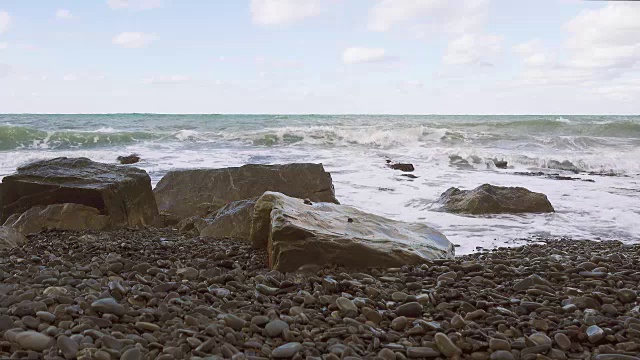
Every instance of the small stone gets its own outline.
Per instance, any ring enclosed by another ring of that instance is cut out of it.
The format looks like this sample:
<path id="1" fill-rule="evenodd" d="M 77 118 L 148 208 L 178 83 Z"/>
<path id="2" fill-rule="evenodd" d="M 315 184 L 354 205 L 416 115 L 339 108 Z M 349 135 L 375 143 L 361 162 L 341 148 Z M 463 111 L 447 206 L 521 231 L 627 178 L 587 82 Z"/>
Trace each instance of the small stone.
<path id="1" fill-rule="evenodd" d="M 268 323 L 269 321 L 269 317 L 262 315 L 257 315 L 251 318 L 251 324 L 257 325 L 258 326 L 262 326 Z"/>
<path id="2" fill-rule="evenodd" d="M 265 327 L 265 331 L 268 337 L 275 337 L 280 336 L 285 329 L 289 329 L 289 325 L 285 322 L 281 320 L 273 320 L 268 323 Z"/>
<path id="3" fill-rule="evenodd" d="M 346 313 L 347 312 L 357 312 L 357 307 L 351 300 L 344 297 L 340 297 L 336 299 L 336 304 L 341 311 Z"/>
<path id="4" fill-rule="evenodd" d="M 509 351 L 511 350 L 511 346 L 509 342 L 503 339 L 491 338 L 489 342 L 489 345 L 490 349 L 495 350 L 500 350 Z"/>
<path id="5" fill-rule="evenodd" d="M 22 348 L 39 352 L 43 351 L 53 346 L 54 342 L 53 338 L 47 335 L 34 331 L 25 331 L 17 334 L 15 340 Z"/>
<path id="6" fill-rule="evenodd" d="M 465 322 L 463 318 L 459 315 L 456 314 L 451 320 L 450 322 L 452 327 L 456 329 L 460 329 L 464 327 L 465 326 Z"/>
<path id="7" fill-rule="evenodd" d="M 197 279 L 199 275 L 199 271 L 196 269 L 192 267 L 189 267 L 185 268 L 177 269 L 176 274 L 186 279 L 190 279 L 192 280 Z"/>
<path id="8" fill-rule="evenodd" d="M 408 323 L 408 319 L 404 316 L 399 316 L 392 320 L 391 325 L 390 323 L 391 328 L 397 331 L 399 331 L 404 330 Z"/>
<path id="9" fill-rule="evenodd" d="M 57 339 L 56 343 L 58 348 L 62 353 L 65 359 L 75 359 L 77 355 L 79 348 L 77 343 L 65 335 L 60 335 Z"/>
<path id="10" fill-rule="evenodd" d="M 637 294 L 634 290 L 628 289 L 621 289 L 616 292 L 616 293 L 619 300 L 623 303 L 631 303 L 637 299 Z"/>
<path id="11" fill-rule="evenodd" d="M 246 321 L 232 314 L 225 314 L 223 318 L 227 326 L 228 326 L 235 330 L 240 330 L 246 325 Z"/>
<path id="12" fill-rule="evenodd" d="M 0 315 L 0 332 L 10 329 L 15 327 L 15 326 L 14 322 L 10 316 L 6 315 L 2 315 L 1 317 Z"/>
<path id="13" fill-rule="evenodd" d="M 572 343 L 570 339 L 565 334 L 561 333 L 557 333 L 554 335 L 554 339 L 559 348 L 565 351 L 568 351 L 571 347 Z"/>
<path id="14" fill-rule="evenodd" d="M 152 332 L 157 331 L 161 329 L 161 327 L 155 324 L 147 322 L 136 322 L 135 325 L 137 328 L 142 330 Z"/>
<path id="15" fill-rule="evenodd" d="M 387 348 L 384 348 L 379 351 L 378 356 L 383 359 L 388 360 L 395 360 L 396 358 L 395 353 L 391 350 Z"/>
<path id="16" fill-rule="evenodd" d="M 119 304 L 114 298 L 102 298 L 104 299 L 99 299 L 92 302 L 91 307 L 93 310 L 102 313 L 112 314 L 118 316 L 123 316 L 125 311 L 123 305 Z"/>
<path id="17" fill-rule="evenodd" d="M 143 360 L 143 355 L 139 349 L 134 347 L 124 352 L 121 357 L 120 360 Z"/>
<path id="18" fill-rule="evenodd" d="M 422 314 L 423 309 L 422 305 L 417 302 L 411 302 L 399 306 L 396 310 L 397 315 L 400 316 L 404 316 L 414 318 L 420 317 Z"/>
<path id="19" fill-rule="evenodd" d="M 603 329 L 602 329 L 596 325 L 592 325 L 587 328 L 586 333 L 588 337 L 589 342 L 594 343 L 598 342 L 599 341 L 604 338 L 605 334 Z"/>
<path id="20" fill-rule="evenodd" d="M 291 342 L 280 346 L 276 348 L 271 352 L 271 356 L 275 358 L 288 358 L 294 356 L 303 346 L 298 342 Z"/>
<path id="21" fill-rule="evenodd" d="M 438 348 L 445 356 L 450 357 L 458 356 L 462 353 L 461 349 L 456 346 L 451 340 L 448 336 L 443 333 L 436 333 L 434 339 L 436 344 Z"/>
<path id="22" fill-rule="evenodd" d="M 513 355 L 510 351 L 503 350 L 499 350 L 494 352 L 493 352 L 490 357 L 491 360 L 514 360 L 514 356 Z"/>
<path id="23" fill-rule="evenodd" d="M 537 345 L 550 345 L 552 344 L 552 340 L 546 335 L 542 333 L 535 333 L 531 335 L 530 334 L 529 338 L 531 341 Z"/>
<path id="24" fill-rule="evenodd" d="M 56 317 L 55 315 L 47 311 L 38 311 L 37 313 L 36 311 L 36 316 L 42 320 L 49 323 L 53 323 L 55 321 Z"/>
<path id="25" fill-rule="evenodd" d="M 398 302 L 402 302 L 406 299 L 408 295 L 406 293 L 402 292 L 393 292 L 391 296 L 392 300 Z"/>
<path id="26" fill-rule="evenodd" d="M 407 351 L 407 357 L 410 358 L 435 358 L 441 356 L 440 352 L 434 349 L 427 347 L 408 347 L 406 351 Z"/>

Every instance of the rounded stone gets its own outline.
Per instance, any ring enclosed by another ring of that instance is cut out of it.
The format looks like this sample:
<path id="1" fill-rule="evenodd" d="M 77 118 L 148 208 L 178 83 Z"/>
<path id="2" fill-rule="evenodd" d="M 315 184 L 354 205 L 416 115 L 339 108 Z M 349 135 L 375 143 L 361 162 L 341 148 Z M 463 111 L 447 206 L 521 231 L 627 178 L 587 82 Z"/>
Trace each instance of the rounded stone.
<path id="1" fill-rule="evenodd" d="M 451 340 L 448 336 L 443 333 L 436 333 L 434 339 L 436 344 L 438 348 L 445 356 L 450 357 L 458 356 L 462 353 L 461 349 L 456 346 Z"/>
<path id="2" fill-rule="evenodd" d="M 53 338 L 47 335 L 34 331 L 26 331 L 17 334 L 15 340 L 22 348 L 26 349 L 40 352 L 45 350 L 53 346 L 54 342 Z"/>
<path id="3" fill-rule="evenodd" d="M 531 335 L 530 334 L 529 339 L 537 345 L 550 345 L 552 344 L 552 340 L 546 335 L 542 333 L 535 333 Z"/>
<path id="4" fill-rule="evenodd" d="M 351 300 L 344 297 L 340 297 L 336 299 L 336 304 L 341 311 L 346 312 L 357 312 L 358 308 L 357 307 Z"/>
<path id="5" fill-rule="evenodd" d="M 77 355 L 79 348 L 78 343 L 77 343 L 65 335 L 62 335 L 57 338 L 56 344 L 58 348 L 62 353 L 65 359 L 75 359 Z"/>
<path id="6" fill-rule="evenodd" d="M 142 353 L 139 349 L 134 347 L 124 352 L 121 357 L 120 360 L 143 360 L 143 358 L 144 358 Z"/>
<path id="7" fill-rule="evenodd" d="M 400 316 L 404 316 L 414 318 L 420 317 L 422 313 L 423 309 L 422 305 L 417 302 L 410 302 L 399 306 L 396 310 L 397 315 Z"/>
<path id="8" fill-rule="evenodd" d="M 399 316 L 392 320 L 391 325 L 390 323 L 391 328 L 397 331 L 398 331 L 404 330 L 408 323 L 408 319 L 404 316 Z"/>
<path id="9" fill-rule="evenodd" d="M 289 329 L 289 325 L 285 322 L 281 320 L 273 320 L 268 323 L 265 327 L 265 331 L 268 337 L 275 337 L 280 336 L 285 329 Z"/>
<path id="10" fill-rule="evenodd" d="M 503 350 L 499 350 L 494 352 L 493 352 L 490 357 L 491 360 L 514 360 L 514 356 L 513 355 L 510 351 Z"/>
<path id="11" fill-rule="evenodd" d="M 275 358 L 288 358 L 294 356 L 303 346 L 298 342 L 291 342 L 280 346 L 276 348 L 271 352 L 271 356 Z"/>
<path id="12" fill-rule="evenodd" d="M 561 333 L 557 333 L 554 335 L 554 339 L 559 348 L 565 351 L 567 351 L 571 348 L 572 344 L 571 340 L 565 334 Z"/>
<path id="13" fill-rule="evenodd" d="M 228 326 L 235 330 L 240 330 L 246 325 L 246 321 L 232 314 L 225 314 L 223 318 L 227 326 Z"/>
<path id="14" fill-rule="evenodd" d="M 112 314 L 118 316 L 122 316 L 125 310 L 123 305 L 119 304 L 116 299 L 112 298 L 102 298 L 104 299 L 99 299 L 92 302 L 91 307 L 93 310 L 102 313 Z"/>

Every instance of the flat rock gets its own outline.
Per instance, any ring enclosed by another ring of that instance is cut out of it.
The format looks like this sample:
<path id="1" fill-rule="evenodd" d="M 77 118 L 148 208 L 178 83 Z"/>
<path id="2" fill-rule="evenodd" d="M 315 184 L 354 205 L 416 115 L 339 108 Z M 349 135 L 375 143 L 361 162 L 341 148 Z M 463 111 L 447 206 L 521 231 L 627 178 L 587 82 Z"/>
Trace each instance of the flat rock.
<path id="1" fill-rule="evenodd" d="M 335 265 L 351 268 L 390 268 L 423 263 L 428 260 L 438 258 L 451 258 L 455 255 L 453 246 L 443 234 L 423 224 L 400 222 L 364 212 L 352 207 L 330 203 L 318 203 L 308 204 L 301 199 L 292 198 L 280 193 L 266 192 L 255 204 L 251 235 L 254 248 L 268 248 L 269 263 L 272 269 L 286 272 L 296 270 L 304 265 L 313 264 L 324 266 Z"/>
<path id="2" fill-rule="evenodd" d="M 298 342 L 291 342 L 280 346 L 274 349 L 271 353 L 272 357 L 277 358 L 286 358 L 294 356 L 303 346 Z"/>
<path id="3" fill-rule="evenodd" d="M 477 215 L 486 214 L 517 213 L 539 213 L 554 212 L 554 208 L 544 194 L 533 192 L 527 189 L 520 187 L 501 187 L 488 184 L 484 184 L 472 190 L 461 190 L 457 188 L 450 188 L 443 193 L 438 201 L 441 206 L 440 210 L 453 213 L 465 213 Z"/>
<path id="4" fill-rule="evenodd" d="M 154 191 L 159 209 L 180 219 L 196 216 L 203 217 L 218 210 L 231 202 L 259 197 L 266 191 L 274 191 L 315 202 L 326 202 L 337 203 L 330 174 L 326 172 L 321 164 L 299 163 L 280 165 L 264 165 L 252 164 L 236 167 L 217 169 L 201 169 L 170 171 L 158 183 Z"/>
<path id="5" fill-rule="evenodd" d="M 52 337 L 35 331 L 26 331 L 18 333 L 15 340 L 22 348 L 39 352 L 47 349 L 51 347 L 55 342 Z"/>

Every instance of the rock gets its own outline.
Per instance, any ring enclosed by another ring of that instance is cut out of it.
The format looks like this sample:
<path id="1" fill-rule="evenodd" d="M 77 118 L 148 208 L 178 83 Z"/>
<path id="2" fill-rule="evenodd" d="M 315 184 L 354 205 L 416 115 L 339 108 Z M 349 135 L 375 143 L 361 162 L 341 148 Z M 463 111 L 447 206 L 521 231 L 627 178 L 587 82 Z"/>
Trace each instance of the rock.
<path id="1" fill-rule="evenodd" d="M 221 238 L 225 237 L 246 240 L 250 239 L 251 226 L 254 206 L 257 198 L 235 201 L 228 204 L 219 209 L 213 218 L 205 219 L 206 225 L 200 232 L 200 236 L 204 237 Z"/>
<path id="2" fill-rule="evenodd" d="M 274 349 L 271 353 L 272 357 L 277 358 L 288 358 L 293 356 L 302 348 L 302 344 L 295 342 L 291 342 L 280 346 Z"/>
<path id="3" fill-rule="evenodd" d="M 503 169 L 507 169 L 508 165 L 507 161 L 503 160 L 501 160 L 493 159 L 493 162 L 496 168 Z"/>
<path id="4" fill-rule="evenodd" d="M 120 163 L 121 164 L 132 164 L 136 163 L 140 161 L 140 156 L 137 154 L 131 154 L 127 156 L 118 156 L 117 159 Z"/>
<path id="5" fill-rule="evenodd" d="M 435 358 L 440 356 L 440 352 L 434 349 L 427 347 L 408 347 L 407 350 L 407 357 L 410 358 Z"/>
<path id="6" fill-rule="evenodd" d="M 413 172 L 415 169 L 413 165 L 409 163 L 397 163 L 393 164 L 387 164 L 388 167 L 392 169 L 397 170 L 404 172 Z"/>
<path id="7" fill-rule="evenodd" d="M 5 226 L 0 226 L 0 249 L 9 249 L 17 247 L 22 245 L 27 242 L 27 238 L 20 232 L 13 227 Z"/>
<path id="8" fill-rule="evenodd" d="M 226 324 L 226 325 L 235 330 L 242 330 L 242 328 L 246 325 L 246 321 L 232 314 L 225 314 L 223 318 Z"/>
<path id="9" fill-rule="evenodd" d="M 9 223 L 13 218 L 8 219 L 6 224 L 18 230 L 24 234 L 34 234 L 49 230 L 104 230 L 110 226 L 109 216 L 101 215 L 99 210 L 95 208 L 79 204 L 68 203 L 45 206 L 35 206 L 21 214 L 13 223 Z"/>
<path id="10" fill-rule="evenodd" d="M 621 289 L 616 292 L 618 298 L 621 302 L 625 304 L 634 302 L 637 298 L 638 296 L 636 292 L 636 291 L 629 289 Z"/>
<path id="11" fill-rule="evenodd" d="M 453 213 L 466 213 L 478 215 L 483 214 L 516 213 L 534 213 L 555 212 L 552 206 L 544 194 L 532 192 L 524 188 L 518 187 L 503 187 L 484 184 L 472 190 L 461 190 L 457 188 L 450 188 L 442 194 L 438 202 L 442 205 L 440 210 Z"/>
<path id="12" fill-rule="evenodd" d="M 124 306 L 120 304 L 113 298 L 105 298 L 96 300 L 91 303 L 91 308 L 95 311 L 101 313 L 112 314 L 118 316 L 122 316 L 124 313 Z"/>
<path id="13" fill-rule="evenodd" d="M 630 356 L 632 355 L 614 354 L 599 354 L 592 357 L 592 360 L 640 360 L 640 357 Z"/>
<path id="14" fill-rule="evenodd" d="M 534 333 L 529 336 L 529 339 L 534 343 L 539 346 L 548 345 L 550 346 L 552 344 L 552 340 L 546 335 L 542 333 Z"/>
<path id="15" fill-rule="evenodd" d="M 450 358 L 459 356 L 462 354 L 462 350 L 455 345 L 448 336 L 443 333 L 436 333 L 434 339 L 437 346 L 440 351 L 446 356 Z"/>
<path id="16" fill-rule="evenodd" d="M 134 347 L 124 352 L 121 357 L 120 360 L 143 360 L 144 356 L 143 355 L 139 349 Z"/>
<path id="17" fill-rule="evenodd" d="M 513 355 L 510 351 L 503 350 L 499 350 L 494 352 L 493 352 L 490 357 L 491 360 L 514 360 L 514 356 Z"/>
<path id="18" fill-rule="evenodd" d="M 357 312 L 358 308 L 357 307 L 352 301 L 344 297 L 340 297 L 336 299 L 336 304 L 341 311 L 345 313 L 350 313 Z"/>
<path id="19" fill-rule="evenodd" d="M 546 167 L 550 169 L 562 170 L 577 173 L 581 172 L 581 169 L 580 169 L 568 160 L 565 160 L 561 162 L 555 160 L 551 160 L 547 162 Z"/>
<path id="20" fill-rule="evenodd" d="M 260 197 L 265 191 L 277 191 L 291 196 L 310 200 L 314 202 L 326 202 L 337 203 L 330 174 L 326 172 L 321 164 L 303 164 L 269 165 L 257 165 L 253 164 L 240 167 L 217 169 L 201 169 L 177 171 L 171 171 L 160 180 L 154 191 L 159 209 L 176 217 L 182 219 L 197 215 L 203 217 L 218 210 L 227 204 L 236 201 Z"/>
<path id="21" fill-rule="evenodd" d="M 586 330 L 586 333 L 588 337 L 589 342 L 594 343 L 598 342 L 599 341 L 604 338 L 605 334 L 603 329 L 602 329 L 596 325 L 591 325 L 593 326 L 589 326 Z"/>
<path id="22" fill-rule="evenodd" d="M 177 269 L 176 273 L 180 276 L 186 279 L 190 279 L 192 280 L 197 279 L 199 275 L 199 271 L 196 269 L 192 267 L 189 267 L 185 268 Z"/>
<path id="23" fill-rule="evenodd" d="M 53 338 L 47 335 L 34 331 L 26 331 L 18 333 L 15 339 L 16 341 L 22 348 L 39 352 L 43 351 L 53 346 L 54 342 Z"/>
<path id="24" fill-rule="evenodd" d="M 399 222 L 364 212 L 352 207 L 328 203 L 315 203 L 307 206 L 303 200 L 289 197 L 279 193 L 267 192 L 256 201 L 253 218 L 251 236 L 254 247 L 268 249 L 269 263 L 272 269 L 283 271 L 294 271 L 303 265 L 314 264 L 325 266 L 336 265 L 352 268 L 387 268 L 418 264 L 430 259 L 439 258 L 451 258 L 455 255 L 453 245 L 440 233 L 423 224 Z M 350 217 L 354 222 L 347 222 Z"/>
<path id="25" fill-rule="evenodd" d="M 75 359 L 79 350 L 79 344 L 74 341 L 65 335 L 62 335 L 57 338 L 57 347 L 62 353 L 65 359 Z"/>
<path id="26" fill-rule="evenodd" d="M 571 341 L 565 334 L 561 333 L 557 333 L 554 335 L 554 339 L 559 348 L 565 351 L 568 351 L 571 347 L 572 343 Z"/>
<path id="27" fill-rule="evenodd" d="M 11 317 L 7 315 L 0 315 L 0 332 L 6 331 L 6 330 L 14 328 L 15 324 Z"/>
<path id="28" fill-rule="evenodd" d="M 405 329 L 408 323 L 408 318 L 404 316 L 400 316 L 393 319 L 390 325 L 391 328 L 397 331 L 401 331 Z"/>
<path id="29" fill-rule="evenodd" d="M 285 322 L 281 320 L 271 320 L 265 327 L 265 331 L 268 337 L 275 337 L 280 336 L 285 329 L 289 329 L 289 325 Z"/>
<path id="30" fill-rule="evenodd" d="M 151 188 L 150 176 L 144 170 L 94 162 L 86 158 L 70 158 L 62 157 L 49 160 L 38 161 L 18 168 L 16 173 L 3 178 L 0 187 L 0 222 L 3 222 L 13 214 L 20 214 L 35 206 L 46 206 L 55 204 L 74 203 L 98 209 L 100 214 L 109 216 L 109 222 L 112 227 L 145 226 L 160 225 L 158 210 Z"/>
<path id="31" fill-rule="evenodd" d="M 552 286 L 552 284 L 538 275 L 537 274 L 533 274 L 516 283 L 513 287 L 514 290 L 519 291 L 524 291 L 534 287 L 536 285 Z"/>
<path id="32" fill-rule="evenodd" d="M 494 338 L 491 338 L 489 342 L 489 346 L 491 350 L 499 350 L 510 351 L 511 347 L 510 343 L 506 340 Z"/>
<path id="33" fill-rule="evenodd" d="M 423 309 L 422 305 L 417 302 L 411 302 L 409 303 L 403 304 L 399 306 L 396 310 L 396 313 L 400 316 L 404 316 L 414 318 L 420 317 L 422 314 Z"/>
<path id="34" fill-rule="evenodd" d="M 456 167 L 460 169 L 473 169 L 474 167 L 465 159 L 458 155 L 450 155 L 449 158 L 450 165 Z"/>

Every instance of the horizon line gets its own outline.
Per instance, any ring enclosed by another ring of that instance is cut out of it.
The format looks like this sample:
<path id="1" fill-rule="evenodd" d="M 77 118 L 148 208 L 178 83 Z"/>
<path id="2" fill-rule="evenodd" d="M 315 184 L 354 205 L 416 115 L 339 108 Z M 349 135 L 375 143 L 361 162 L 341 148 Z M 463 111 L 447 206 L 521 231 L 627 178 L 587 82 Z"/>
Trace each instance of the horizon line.
<path id="1" fill-rule="evenodd" d="M 0 115 L 207 115 L 230 116 L 236 115 L 245 116 L 257 116 L 261 115 L 278 116 L 346 116 L 350 115 L 355 116 L 555 116 L 640 116 L 640 113 L 631 114 L 631 113 L 606 114 L 602 113 L 576 113 L 572 114 L 568 113 L 185 113 L 173 112 L 169 113 L 159 112 L 106 112 L 84 113 L 71 113 L 63 112 L 59 113 L 41 112 L 4 113 L 0 112 Z"/>

